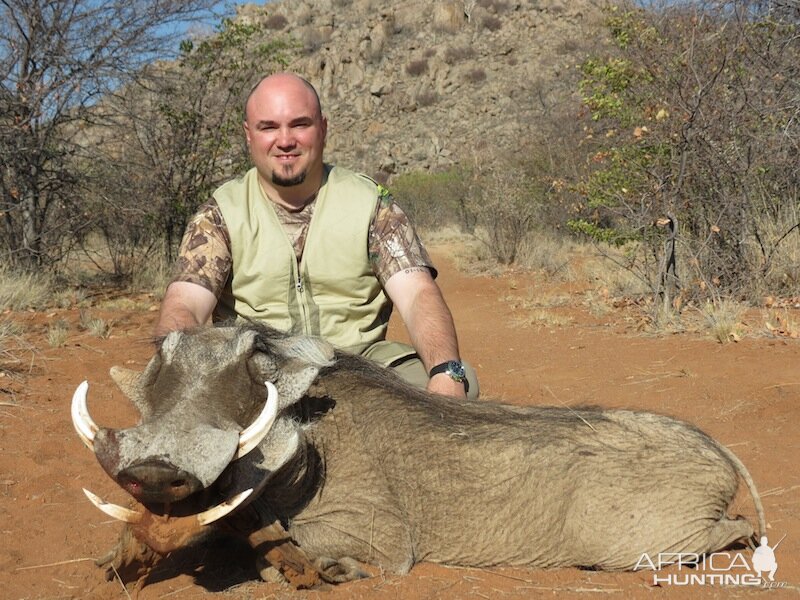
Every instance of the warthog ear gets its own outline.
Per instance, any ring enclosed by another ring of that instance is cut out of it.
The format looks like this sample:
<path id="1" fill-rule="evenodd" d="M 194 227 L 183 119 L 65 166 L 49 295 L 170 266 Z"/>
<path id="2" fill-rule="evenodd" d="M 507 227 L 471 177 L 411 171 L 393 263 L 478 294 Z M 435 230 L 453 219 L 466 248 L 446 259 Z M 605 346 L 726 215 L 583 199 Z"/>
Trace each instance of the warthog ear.
<path id="1" fill-rule="evenodd" d="M 140 379 L 141 373 L 137 371 L 123 367 L 117 366 L 113 366 L 109 372 L 112 379 L 123 393 L 125 395 L 131 399 L 140 395 L 141 391 Z"/>
<path id="2" fill-rule="evenodd" d="M 273 381 L 279 393 L 279 405 L 281 409 L 299 400 L 306 392 L 318 375 L 320 368 L 332 364 L 334 355 L 334 348 L 322 339 L 300 336 L 274 340 L 270 340 L 269 350 L 255 353 L 251 359 L 260 375 L 265 379 Z"/>
<path id="3" fill-rule="evenodd" d="M 130 399 L 138 410 L 142 418 L 145 419 L 149 416 L 150 408 L 145 399 L 145 388 L 155 377 L 161 366 L 161 359 L 157 353 L 150 361 L 144 371 L 140 372 L 130 369 L 124 367 L 114 366 L 110 369 L 110 376 L 124 395 Z"/>

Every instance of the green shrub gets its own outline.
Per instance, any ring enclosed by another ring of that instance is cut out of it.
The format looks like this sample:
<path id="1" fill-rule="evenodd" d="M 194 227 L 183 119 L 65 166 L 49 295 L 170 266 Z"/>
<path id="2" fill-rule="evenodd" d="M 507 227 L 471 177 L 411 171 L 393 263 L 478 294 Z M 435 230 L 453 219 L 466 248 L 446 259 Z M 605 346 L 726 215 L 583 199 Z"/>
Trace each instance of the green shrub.
<path id="1" fill-rule="evenodd" d="M 455 225 L 465 230 L 469 230 L 472 224 L 466 210 L 466 199 L 470 182 L 468 172 L 457 167 L 450 170 L 438 172 L 417 171 L 395 177 L 391 182 L 390 189 L 395 199 L 419 229 L 437 229 L 449 225 Z"/>

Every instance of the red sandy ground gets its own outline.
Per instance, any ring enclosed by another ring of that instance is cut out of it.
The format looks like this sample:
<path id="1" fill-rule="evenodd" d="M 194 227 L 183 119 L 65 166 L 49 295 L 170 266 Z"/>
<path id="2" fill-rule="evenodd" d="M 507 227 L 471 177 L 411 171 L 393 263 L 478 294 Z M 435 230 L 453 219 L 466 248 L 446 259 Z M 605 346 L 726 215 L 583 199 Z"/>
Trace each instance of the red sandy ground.
<path id="1" fill-rule="evenodd" d="M 800 343 L 794 339 L 759 337 L 722 345 L 700 334 L 646 336 L 622 310 L 600 318 L 591 316 L 576 288 L 568 305 L 547 310 L 573 319 L 568 325 L 523 326 L 513 324 L 526 313 L 508 298 L 545 294 L 547 285 L 536 276 L 468 277 L 456 272 L 442 257 L 440 281 L 454 313 L 464 355 L 479 369 L 483 396 L 520 404 L 594 405 L 646 409 L 690 420 L 737 453 L 750 471 L 763 497 L 771 545 L 785 536 L 776 553 L 780 589 L 767 591 L 732 586 L 653 586 L 652 572 L 608 573 L 577 570 L 466 569 L 427 564 L 416 565 L 408 576 L 398 576 L 373 570 L 375 577 L 323 591 L 297 592 L 279 585 L 260 582 L 239 547 L 203 548 L 173 560 L 137 596 L 142 599 L 237 598 L 387 599 L 392 598 L 524 598 L 541 595 L 549 597 L 722 598 L 769 594 L 769 598 L 797 597 L 800 586 Z M 89 504 L 80 489 L 86 487 L 114 502 L 126 502 L 75 434 L 68 415 L 73 389 L 84 379 L 90 382 L 89 402 L 94 419 L 106 426 L 129 426 L 137 415 L 107 376 L 112 364 L 142 368 L 152 352 L 147 340 L 157 313 L 144 307 L 134 311 L 92 309 L 92 314 L 114 321 L 112 336 L 105 340 L 79 332 L 77 309 L 5 315 L 24 326 L 24 338 L 36 347 L 29 372 L 0 377 L 0 597 L 7 599 L 123 599 L 129 597 L 117 580 L 107 582 L 92 560 L 112 548 L 121 527 Z M 64 348 L 50 348 L 46 342 L 47 324 L 64 318 L 74 326 Z M 753 519 L 753 503 L 741 490 L 732 510 Z"/>

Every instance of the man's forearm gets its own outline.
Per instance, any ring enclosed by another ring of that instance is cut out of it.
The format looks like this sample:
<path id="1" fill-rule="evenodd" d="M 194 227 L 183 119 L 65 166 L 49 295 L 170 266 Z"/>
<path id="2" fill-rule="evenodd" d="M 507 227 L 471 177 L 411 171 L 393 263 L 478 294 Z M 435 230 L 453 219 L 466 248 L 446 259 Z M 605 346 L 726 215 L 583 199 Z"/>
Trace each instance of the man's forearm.
<path id="1" fill-rule="evenodd" d="M 428 371 L 436 365 L 449 360 L 460 360 L 457 337 L 452 315 L 436 285 L 421 290 L 415 299 L 408 317 L 410 322 L 406 323 L 412 343 Z"/>
<path id="2" fill-rule="evenodd" d="M 453 319 L 439 288 L 430 276 L 429 271 L 423 268 L 400 271 L 387 281 L 384 287 L 400 313 L 410 337 L 411 341 L 427 372 L 437 365 L 450 360 L 460 360 L 457 337 Z M 454 380 L 444 372 L 431 377 L 427 387 L 428 391 L 465 399 L 465 387 L 463 383 Z"/>
<path id="3" fill-rule="evenodd" d="M 426 288 L 417 295 L 411 312 L 413 324 L 407 324 L 412 342 L 428 373 L 436 365 L 452 360 L 460 360 L 457 337 L 452 316 L 437 286 Z M 462 399 L 466 397 L 466 386 L 461 382 L 455 381 L 445 373 L 440 373 L 431 378 L 427 386 L 428 391 Z"/>
<path id="4" fill-rule="evenodd" d="M 216 304 L 216 298 L 213 293 L 199 285 L 185 282 L 173 282 L 168 288 L 162 301 L 160 315 L 153 335 L 157 338 L 165 336 L 171 331 L 187 329 L 207 322 Z"/>
<path id="5" fill-rule="evenodd" d="M 162 307 L 156 327 L 154 331 L 154 337 L 159 338 L 165 336 L 172 331 L 188 329 L 200 324 L 192 312 L 186 306 L 172 306 L 170 307 Z"/>

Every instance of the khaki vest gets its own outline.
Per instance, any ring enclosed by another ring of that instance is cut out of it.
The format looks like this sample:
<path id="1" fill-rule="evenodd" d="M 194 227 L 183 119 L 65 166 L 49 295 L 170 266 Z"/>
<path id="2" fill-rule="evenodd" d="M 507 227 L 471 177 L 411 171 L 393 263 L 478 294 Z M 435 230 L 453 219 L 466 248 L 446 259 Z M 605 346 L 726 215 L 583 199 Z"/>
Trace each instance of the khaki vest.
<path id="1" fill-rule="evenodd" d="M 261 191 L 255 167 L 242 177 L 224 184 L 214 194 L 231 237 L 232 275 L 218 301 L 214 319 L 246 318 L 256 320 L 290 333 L 320 336 L 341 349 L 359 354 L 372 344 L 385 338 L 391 305 L 374 273 L 368 257 L 368 231 L 376 210 L 378 191 L 373 181 L 344 169 L 326 166 L 326 176 L 317 197 L 301 260 L 298 264 L 294 250 L 276 215 L 272 204 Z"/>

